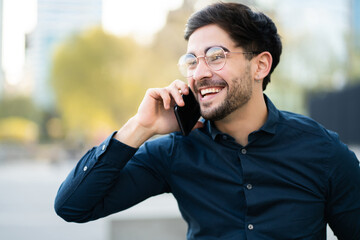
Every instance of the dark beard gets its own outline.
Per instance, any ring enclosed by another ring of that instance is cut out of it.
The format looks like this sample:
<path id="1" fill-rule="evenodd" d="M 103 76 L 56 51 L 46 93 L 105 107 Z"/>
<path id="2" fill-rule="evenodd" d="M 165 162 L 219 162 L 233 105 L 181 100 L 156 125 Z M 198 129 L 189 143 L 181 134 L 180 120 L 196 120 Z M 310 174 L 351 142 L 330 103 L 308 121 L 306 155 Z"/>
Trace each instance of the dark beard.
<path id="1" fill-rule="evenodd" d="M 252 94 L 252 89 L 250 73 L 250 68 L 246 68 L 246 70 L 243 76 L 239 78 L 232 79 L 233 86 L 232 90 L 227 89 L 227 96 L 225 100 L 224 100 L 222 104 L 212 111 L 208 113 L 201 111 L 201 115 L 207 120 L 216 121 L 223 119 L 230 114 L 247 103 L 250 99 Z"/>

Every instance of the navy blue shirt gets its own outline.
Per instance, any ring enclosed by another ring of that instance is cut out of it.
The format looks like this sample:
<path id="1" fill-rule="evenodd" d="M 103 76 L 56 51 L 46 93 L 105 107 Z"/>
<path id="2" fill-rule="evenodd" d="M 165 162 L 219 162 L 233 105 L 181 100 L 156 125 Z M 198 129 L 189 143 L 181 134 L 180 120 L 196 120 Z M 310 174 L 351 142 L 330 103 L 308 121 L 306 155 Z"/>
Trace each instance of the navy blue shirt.
<path id="1" fill-rule="evenodd" d="M 359 161 L 346 145 L 340 142 L 337 135 L 310 119 L 301 115 L 278 110 L 265 95 L 268 111 L 268 119 L 262 128 L 250 134 L 246 146 L 239 145 L 232 137 L 217 130 L 210 121 L 206 121 L 203 128 L 192 131 L 186 138 L 177 132 L 148 141 L 138 149 L 132 148 L 110 137 L 100 145 L 87 152 L 60 187 L 55 203 L 56 212 L 67 221 L 84 222 L 100 218 L 124 210 L 152 196 L 164 193 L 172 193 L 177 200 L 182 216 L 188 224 L 187 239 L 205 239 L 292 240 L 290 239 L 313 240 L 326 239 L 326 224 L 328 223 L 339 239 L 360 240 L 360 172 Z"/>

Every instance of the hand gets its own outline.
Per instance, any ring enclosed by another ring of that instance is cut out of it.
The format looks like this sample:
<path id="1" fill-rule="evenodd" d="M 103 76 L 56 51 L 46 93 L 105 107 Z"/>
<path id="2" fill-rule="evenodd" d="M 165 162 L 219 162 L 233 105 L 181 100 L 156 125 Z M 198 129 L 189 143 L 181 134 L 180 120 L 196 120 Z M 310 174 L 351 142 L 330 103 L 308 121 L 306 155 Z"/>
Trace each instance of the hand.
<path id="1" fill-rule="evenodd" d="M 187 95 L 189 92 L 189 88 L 187 84 L 177 79 L 166 88 L 154 88 L 147 90 L 147 91 L 138 109 L 138 113 L 124 125 L 115 136 L 119 141 L 134 147 L 138 147 L 149 138 L 157 134 L 165 134 L 180 130 L 173 110 L 175 103 L 181 106 L 185 106 L 181 95 L 183 94 Z M 203 125 L 199 123 L 193 128 L 198 128 Z"/>
<path id="2" fill-rule="evenodd" d="M 155 88 L 149 89 L 146 93 L 142 102 L 139 107 L 138 112 L 135 117 L 139 125 L 149 130 L 152 135 L 159 134 L 165 134 L 176 131 L 180 130 L 173 110 L 175 103 L 180 106 L 184 106 L 184 103 L 181 94 L 185 94 L 185 95 L 189 93 L 188 85 L 183 82 L 179 80 L 176 80 L 167 87 L 163 88 Z"/>

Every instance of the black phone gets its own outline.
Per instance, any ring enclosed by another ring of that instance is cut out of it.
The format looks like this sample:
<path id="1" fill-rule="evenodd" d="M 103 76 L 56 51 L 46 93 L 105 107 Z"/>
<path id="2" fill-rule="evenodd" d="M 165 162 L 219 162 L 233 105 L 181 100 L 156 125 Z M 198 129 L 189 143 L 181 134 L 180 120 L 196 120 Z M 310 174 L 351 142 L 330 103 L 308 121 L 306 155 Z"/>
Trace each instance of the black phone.
<path id="1" fill-rule="evenodd" d="M 200 106 L 190 88 L 189 89 L 189 94 L 187 95 L 182 95 L 185 104 L 182 108 L 176 104 L 174 108 L 175 115 L 179 125 L 181 131 L 184 136 L 187 136 L 191 131 L 199 119 L 201 115 L 200 114 Z"/>

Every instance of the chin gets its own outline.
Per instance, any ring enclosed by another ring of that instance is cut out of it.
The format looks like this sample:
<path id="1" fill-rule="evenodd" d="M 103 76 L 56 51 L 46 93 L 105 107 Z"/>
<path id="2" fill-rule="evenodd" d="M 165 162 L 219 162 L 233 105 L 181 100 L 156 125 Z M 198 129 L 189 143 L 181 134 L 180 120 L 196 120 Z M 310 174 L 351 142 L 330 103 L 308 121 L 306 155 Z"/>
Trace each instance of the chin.
<path id="1" fill-rule="evenodd" d="M 226 117 L 227 114 L 222 114 L 220 113 L 215 110 L 211 111 L 205 111 L 201 110 L 201 115 L 204 119 L 212 121 L 217 121 L 221 120 Z"/>

